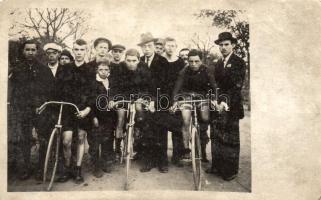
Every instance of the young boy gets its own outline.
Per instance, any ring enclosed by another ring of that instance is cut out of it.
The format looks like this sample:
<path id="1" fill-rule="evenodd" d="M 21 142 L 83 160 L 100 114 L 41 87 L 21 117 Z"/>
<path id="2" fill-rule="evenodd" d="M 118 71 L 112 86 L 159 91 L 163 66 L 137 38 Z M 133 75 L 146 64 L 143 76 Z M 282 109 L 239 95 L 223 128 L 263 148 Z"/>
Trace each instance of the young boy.
<path id="1" fill-rule="evenodd" d="M 110 74 L 109 66 L 107 62 L 102 62 L 97 66 L 96 80 L 91 84 L 92 96 L 91 100 L 91 104 L 93 119 L 93 130 L 89 136 L 93 141 L 90 146 L 92 154 L 92 159 L 94 162 L 94 168 L 93 175 L 98 178 L 103 177 L 103 172 L 110 173 L 110 167 L 108 164 L 108 162 L 112 161 L 113 145 L 113 135 L 115 120 L 115 113 L 108 110 L 108 102 L 109 90 L 110 86 L 108 78 Z M 99 154 L 99 145 L 101 145 L 101 159 L 100 161 Z"/>

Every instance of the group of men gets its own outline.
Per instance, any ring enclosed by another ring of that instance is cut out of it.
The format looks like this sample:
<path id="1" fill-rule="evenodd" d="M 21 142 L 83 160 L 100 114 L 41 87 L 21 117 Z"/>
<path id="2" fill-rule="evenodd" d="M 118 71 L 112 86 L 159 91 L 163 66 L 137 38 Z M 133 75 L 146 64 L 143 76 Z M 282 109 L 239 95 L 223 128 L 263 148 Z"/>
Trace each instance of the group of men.
<path id="1" fill-rule="evenodd" d="M 85 63 L 88 45 L 84 39 L 77 39 L 73 44 L 73 56 L 56 43 L 45 44 L 43 48 L 48 59 L 45 65 L 36 60 L 40 45 L 34 40 L 28 40 L 22 45 L 21 49 L 24 60 L 15 67 L 10 78 L 10 85 L 12 92 L 10 103 L 19 114 L 17 118 L 21 134 L 19 144 L 23 153 L 23 164 L 20 169 L 20 178 L 24 180 L 29 178 L 33 172 L 30 161 L 33 127 L 37 132 L 39 144 L 39 159 L 35 178 L 42 180 L 44 159 L 50 132 L 56 123 L 59 110 L 55 107 L 49 108 L 41 115 L 36 115 L 36 109 L 46 101 L 55 100 L 70 102 L 76 104 L 81 111 L 76 115 L 73 109 L 68 107 L 63 111 L 62 122 L 63 165 L 58 181 L 64 182 L 73 177 L 76 183 L 84 182 L 81 169 L 85 148 L 86 137 L 89 144 L 89 153 L 94 166 L 93 172 L 96 177 L 100 177 L 111 171 L 111 162 L 118 159 L 120 154 L 120 145 L 123 138 L 124 124 L 124 112 L 115 108 L 113 97 L 130 93 L 137 96 L 139 100 L 144 99 L 138 95 L 149 94 L 155 102 L 147 109 L 151 111 L 136 115 L 135 133 L 137 137 L 134 144 L 135 158 L 143 160 L 143 165 L 140 171 L 147 172 L 156 166 L 162 174 L 168 172 L 168 131 L 172 132 L 173 151 L 172 162 L 178 167 L 182 167 L 181 159 L 188 157 L 189 152 L 185 125 L 190 121 L 189 111 L 182 109 L 180 113 L 172 114 L 170 107 L 175 104 L 177 93 L 194 92 L 205 92 L 210 89 L 228 97 L 229 110 L 224 115 L 220 115 L 216 112 L 206 113 L 201 112 L 200 122 L 201 126 L 202 161 L 207 162 L 206 153 L 206 145 L 209 140 L 207 133 L 208 124 L 211 124 L 212 166 L 205 172 L 219 175 L 225 180 L 232 180 L 237 176 L 238 171 L 240 144 L 239 133 L 239 122 L 244 116 L 241 91 L 245 74 L 245 62 L 232 52 L 237 41 L 228 31 L 219 34 L 215 42 L 219 47 L 223 57 L 216 63 L 215 69 L 210 69 L 202 63 L 202 53 L 197 50 L 181 49 L 177 57 L 177 46 L 175 38 L 156 39 L 149 33 L 142 34 L 139 45 L 143 53 L 142 57 L 137 49 L 127 49 L 121 44 L 112 45 L 111 41 L 106 38 L 97 38 L 94 42 L 95 60 Z M 107 95 L 108 99 L 104 101 L 101 95 Z M 112 60 L 107 58 L 111 50 Z M 99 144 L 101 148 L 101 157 L 99 151 Z M 223 120 L 214 120 L 222 117 Z"/>

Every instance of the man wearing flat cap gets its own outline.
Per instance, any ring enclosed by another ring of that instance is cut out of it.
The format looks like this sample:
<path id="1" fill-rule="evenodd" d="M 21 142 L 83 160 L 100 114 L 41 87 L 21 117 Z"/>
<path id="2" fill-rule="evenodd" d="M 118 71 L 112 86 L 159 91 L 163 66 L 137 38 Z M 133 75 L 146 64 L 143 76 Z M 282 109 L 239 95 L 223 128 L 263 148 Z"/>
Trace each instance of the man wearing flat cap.
<path id="1" fill-rule="evenodd" d="M 152 34 L 148 32 L 141 35 L 141 40 L 138 46 L 140 46 L 144 55 L 141 57 L 141 61 L 146 63 L 150 69 L 153 82 L 155 89 L 154 87 L 155 97 L 158 91 L 159 94 L 167 94 L 167 82 L 169 66 L 167 59 L 155 53 L 155 43 L 156 39 L 152 35 Z M 145 167 L 140 171 L 145 172 L 150 171 L 152 167 L 156 165 L 161 173 L 168 173 L 167 143 L 167 129 L 165 128 L 159 127 L 157 133 L 155 133 L 155 137 L 158 137 L 158 143 L 153 146 L 157 149 L 153 152 L 159 153 L 156 155 L 150 155 L 150 159 L 145 160 Z M 155 114 L 158 115 L 159 112 L 166 112 L 168 104 L 169 97 L 162 101 L 158 100 L 155 106 L 157 111 Z"/>
<path id="2" fill-rule="evenodd" d="M 213 128 L 211 132 L 212 148 L 212 167 L 205 172 L 210 173 L 215 173 L 221 176 L 224 180 L 229 181 L 234 179 L 238 175 L 239 161 L 240 145 L 239 120 L 244 117 L 244 113 L 241 92 L 244 80 L 246 66 L 244 60 L 237 56 L 233 51 L 237 41 L 230 32 L 223 32 L 218 35 L 218 39 L 214 41 L 219 47 L 222 57 L 217 63 L 215 67 L 215 78 L 219 91 L 219 95 L 224 95 L 228 98 L 222 99 L 218 99 L 220 104 L 223 100 L 229 105 L 229 111 L 223 111 L 220 117 L 221 118 L 220 123 L 213 123 Z"/>
<path id="3" fill-rule="evenodd" d="M 113 60 L 112 59 L 111 63 L 118 64 L 121 62 L 124 54 L 125 49 L 126 50 L 125 46 L 118 44 L 114 45 L 113 45 L 111 49 L 112 50 L 111 54 L 112 52 Z"/>
<path id="4" fill-rule="evenodd" d="M 163 55 L 165 51 L 164 46 L 165 40 L 161 38 L 158 38 L 155 42 L 155 52 L 160 55 Z"/>

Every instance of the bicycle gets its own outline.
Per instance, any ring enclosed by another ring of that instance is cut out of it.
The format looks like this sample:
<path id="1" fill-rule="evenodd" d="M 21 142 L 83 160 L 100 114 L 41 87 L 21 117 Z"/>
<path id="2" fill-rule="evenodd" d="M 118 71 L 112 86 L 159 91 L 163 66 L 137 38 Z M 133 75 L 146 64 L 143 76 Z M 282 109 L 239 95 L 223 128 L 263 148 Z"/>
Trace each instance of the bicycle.
<path id="1" fill-rule="evenodd" d="M 63 106 L 66 105 L 74 107 L 77 112 L 78 113 L 79 113 L 79 109 L 78 108 L 75 104 L 67 102 L 53 101 L 48 101 L 50 102 L 46 102 L 38 108 L 37 113 L 37 114 L 41 114 L 46 108 L 49 105 L 60 105 L 59 113 L 58 118 L 57 124 L 55 126 L 50 136 L 47 149 L 44 166 L 43 179 L 43 184 L 45 184 L 47 177 L 48 166 L 51 161 L 52 163 L 51 157 L 52 159 L 52 151 L 55 147 L 54 160 L 54 164 L 52 173 L 51 178 L 49 184 L 46 191 L 50 191 L 53 185 L 54 180 L 57 168 L 59 157 L 59 151 L 61 136 L 62 127 L 61 120 L 62 116 Z M 54 141 L 56 138 L 56 146 L 54 147 L 53 146 Z"/>
<path id="2" fill-rule="evenodd" d="M 191 106 L 192 116 L 191 115 L 190 128 L 190 143 L 192 158 L 192 166 L 193 172 L 194 188 L 196 190 L 201 190 L 202 183 L 201 162 L 202 157 L 201 154 L 200 130 L 200 126 L 198 122 L 197 107 L 196 103 L 197 104 L 204 103 L 209 103 L 215 108 L 217 103 L 208 99 L 206 100 L 185 100 L 177 101 L 175 106 L 174 111 L 180 110 L 180 105 L 182 105 L 187 104 Z"/>
<path id="3" fill-rule="evenodd" d="M 125 174 L 125 180 L 124 189 L 128 191 L 129 185 L 129 175 L 131 160 L 133 156 L 133 136 L 134 132 L 135 116 L 136 111 L 135 106 L 138 102 L 146 106 L 145 110 L 148 110 L 149 102 L 145 101 L 144 101 L 123 100 L 115 102 L 114 106 L 114 109 L 117 105 L 122 104 L 127 104 L 127 109 L 126 107 L 127 113 L 126 118 L 125 135 L 123 140 L 123 144 L 121 154 L 120 163 L 122 164 L 125 158 L 126 171 Z"/>

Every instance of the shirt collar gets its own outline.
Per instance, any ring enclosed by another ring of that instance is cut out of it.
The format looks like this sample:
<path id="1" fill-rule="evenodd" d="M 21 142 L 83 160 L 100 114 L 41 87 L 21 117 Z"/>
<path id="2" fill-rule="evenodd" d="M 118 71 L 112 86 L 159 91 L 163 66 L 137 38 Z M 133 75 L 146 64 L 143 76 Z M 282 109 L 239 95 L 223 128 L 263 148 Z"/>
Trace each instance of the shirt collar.
<path id="1" fill-rule="evenodd" d="M 226 63 L 229 59 L 233 53 L 233 50 L 229 55 L 224 58 L 225 62 Z"/>
<path id="2" fill-rule="evenodd" d="M 153 62 L 152 61 L 155 55 L 155 53 L 153 53 L 149 58 L 149 62 Z M 147 60 L 147 55 L 146 58 Z"/>
<path id="3" fill-rule="evenodd" d="M 58 62 L 54 65 L 50 65 L 48 62 L 48 67 L 51 69 L 56 69 L 58 67 L 59 63 Z"/>

